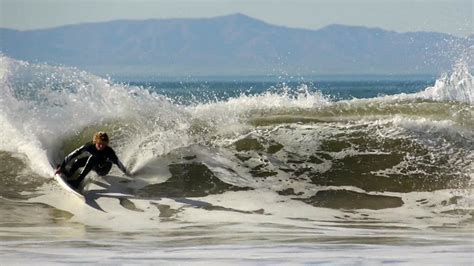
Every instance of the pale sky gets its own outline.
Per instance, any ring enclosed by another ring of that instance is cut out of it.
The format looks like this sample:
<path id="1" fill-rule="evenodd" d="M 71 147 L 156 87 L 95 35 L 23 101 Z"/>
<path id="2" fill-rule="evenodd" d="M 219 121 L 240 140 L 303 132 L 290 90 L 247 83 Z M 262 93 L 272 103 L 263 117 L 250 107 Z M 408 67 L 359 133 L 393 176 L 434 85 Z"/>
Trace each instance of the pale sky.
<path id="1" fill-rule="evenodd" d="M 377 27 L 400 32 L 415 31 L 434 31 L 448 33 L 459 36 L 466 36 L 473 33 L 474 29 L 474 0 L 284 0 L 142 0 L 0 0 L 0 27 L 11 28 L 20 30 L 46 28 L 69 24 L 106 21 L 121 19 L 186 18 L 212 17 L 237 13 L 242 13 L 269 23 L 291 27 L 311 29 L 317 29 L 332 24 L 338 24 Z"/>

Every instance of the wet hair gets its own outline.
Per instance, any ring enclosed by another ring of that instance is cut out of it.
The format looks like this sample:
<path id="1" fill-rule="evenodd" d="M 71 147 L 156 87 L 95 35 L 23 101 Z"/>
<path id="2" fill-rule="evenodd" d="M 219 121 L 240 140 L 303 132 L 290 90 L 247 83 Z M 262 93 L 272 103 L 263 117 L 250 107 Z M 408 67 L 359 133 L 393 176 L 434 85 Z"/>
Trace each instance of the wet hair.
<path id="1" fill-rule="evenodd" d="M 98 132 L 96 132 L 93 137 L 93 144 L 100 143 L 108 144 L 109 140 L 107 133 L 100 131 Z"/>

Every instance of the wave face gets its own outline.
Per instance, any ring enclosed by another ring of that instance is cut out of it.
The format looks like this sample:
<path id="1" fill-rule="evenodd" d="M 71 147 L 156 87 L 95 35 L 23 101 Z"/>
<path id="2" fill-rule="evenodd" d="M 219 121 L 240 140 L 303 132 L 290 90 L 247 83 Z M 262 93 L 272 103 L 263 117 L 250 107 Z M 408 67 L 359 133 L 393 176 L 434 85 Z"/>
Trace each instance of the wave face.
<path id="1" fill-rule="evenodd" d="M 317 85 L 299 84 L 295 89 L 283 85 L 256 93 L 241 93 L 201 100 L 181 101 L 179 97 L 165 96 L 157 88 L 119 84 L 76 69 L 33 64 L 15 60 L 2 56 L 0 61 L 0 157 L 3 163 L 0 167 L 2 183 L 10 185 L 0 188 L 2 199 L 26 199 L 67 211 L 72 215 L 62 213 L 53 219 L 69 219 L 73 215 L 78 222 L 100 226 L 119 226 L 108 221 L 136 213 L 129 222 L 141 228 L 158 226 L 159 221 L 205 222 L 226 220 L 230 222 L 247 221 L 248 214 L 263 224 L 267 218 L 280 225 L 313 226 L 315 221 L 340 223 L 341 219 L 349 224 L 370 222 L 372 226 L 401 222 L 403 226 L 422 227 L 471 224 L 473 215 L 472 181 L 474 177 L 474 91 L 472 75 L 462 64 L 421 91 L 364 98 L 339 99 L 317 89 Z M 131 180 L 121 177 L 116 168 L 102 181 L 111 185 L 107 192 L 119 192 L 134 196 L 116 199 L 98 198 L 97 175 L 85 188 L 85 194 L 97 196 L 94 200 L 109 214 L 86 215 L 71 206 L 57 200 L 59 192 L 51 178 L 53 167 L 63 156 L 90 139 L 93 132 L 105 129 L 112 137 L 111 145 L 136 176 Z M 220 216 L 215 213 L 231 213 L 231 216 Z M 306 239 L 302 232 L 298 239 Z"/>

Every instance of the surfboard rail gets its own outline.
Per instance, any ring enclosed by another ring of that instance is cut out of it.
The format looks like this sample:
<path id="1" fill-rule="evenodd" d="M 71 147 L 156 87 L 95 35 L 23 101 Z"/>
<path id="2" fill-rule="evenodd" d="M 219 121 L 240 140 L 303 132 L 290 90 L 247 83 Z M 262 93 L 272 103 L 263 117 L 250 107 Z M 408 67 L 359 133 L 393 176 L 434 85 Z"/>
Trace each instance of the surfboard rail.
<path id="1" fill-rule="evenodd" d="M 76 190 L 67 183 L 66 178 L 63 174 L 54 174 L 54 177 L 61 187 L 67 191 L 72 193 L 77 197 L 82 200 L 85 201 L 85 199 L 84 195 L 83 195 Z"/>

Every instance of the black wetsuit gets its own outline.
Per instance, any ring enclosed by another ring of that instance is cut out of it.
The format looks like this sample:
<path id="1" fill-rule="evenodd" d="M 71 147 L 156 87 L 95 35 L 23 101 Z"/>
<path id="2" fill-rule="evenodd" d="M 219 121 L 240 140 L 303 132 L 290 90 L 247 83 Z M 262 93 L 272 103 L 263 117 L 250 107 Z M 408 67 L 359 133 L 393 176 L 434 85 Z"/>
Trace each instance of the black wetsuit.
<path id="1" fill-rule="evenodd" d="M 123 173 L 127 174 L 127 171 L 125 167 L 120 161 L 111 147 L 107 146 L 102 150 L 97 150 L 96 145 L 92 143 L 88 143 L 75 150 L 64 158 L 63 162 L 60 165 L 61 172 L 62 172 L 69 177 L 73 175 L 75 171 L 81 167 L 84 167 L 78 178 L 76 180 L 68 181 L 74 187 L 78 188 L 80 184 L 84 179 L 87 174 L 93 169 L 98 175 L 103 176 L 107 175 L 111 168 L 112 164 L 116 164 Z M 90 154 L 88 157 L 79 158 L 74 161 L 69 171 L 66 171 L 66 167 L 74 158 L 86 152 Z"/>

